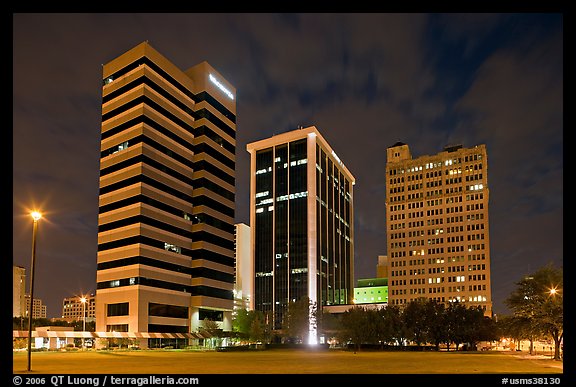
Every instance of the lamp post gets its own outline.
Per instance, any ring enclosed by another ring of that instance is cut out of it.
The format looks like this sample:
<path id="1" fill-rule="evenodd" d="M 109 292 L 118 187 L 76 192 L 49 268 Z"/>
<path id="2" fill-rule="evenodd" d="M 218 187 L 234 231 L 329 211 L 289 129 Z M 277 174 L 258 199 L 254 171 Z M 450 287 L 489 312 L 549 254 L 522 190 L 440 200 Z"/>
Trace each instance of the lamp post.
<path id="1" fill-rule="evenodd" d="M 86 330 L 86 304 L 87 300 L 85 296 L 82 296 L 80 300 L 83 305 L 83 332 L 87 331 Z M 83 336 L 82 343 L 82 347 L 84 350 L 85 346 L 85 339 Z"/>
<path id="2" fill-rule="evenodd" d="M 562 331 L 562 316 L 563 312 L 562 301 L 562 289 L 555 285 L 547 289 L 548 296 L 550 304 L 547 311 L 554 319 L 554 324 L 557 329 L 553 336 L 554 340 L 554 347 L 550 347 L 552 359 L 561 360 L 562 356 L 561 349 L 563 349 L 562 344 L 562 339 L 563 335 Z"/>
<path id="3" fill-rule="evenodd" d="M 28 310 L 28 349 L 27 370 L 30 371 L 31 369 L 31 353 L 32 331 L 32 324 L 34 293 L 33 295 L 34 287 L 34 274 L 35 264 L 36 242 L 36 238 L 38 223 L 42 216 L 40 212 L 36 211 L 32 211 L 31 215 L 33 219 L 33 235 L 32 246 L 31 265 L 30 288 L 30 302 Z"/>

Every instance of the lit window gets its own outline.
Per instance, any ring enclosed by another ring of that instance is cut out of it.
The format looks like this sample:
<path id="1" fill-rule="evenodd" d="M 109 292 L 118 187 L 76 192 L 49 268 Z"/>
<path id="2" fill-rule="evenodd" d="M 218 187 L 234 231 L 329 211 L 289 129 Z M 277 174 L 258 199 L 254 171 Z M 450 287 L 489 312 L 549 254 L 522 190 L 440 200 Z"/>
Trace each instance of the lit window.
<path id="1" fill-rule="evenodd" d="M 181 252 L 181 248 L 178 246 L 168 243 L 165 242 L 165 247 L 164 245 L 165 250 L 173 252 L 180 254 Z"/>

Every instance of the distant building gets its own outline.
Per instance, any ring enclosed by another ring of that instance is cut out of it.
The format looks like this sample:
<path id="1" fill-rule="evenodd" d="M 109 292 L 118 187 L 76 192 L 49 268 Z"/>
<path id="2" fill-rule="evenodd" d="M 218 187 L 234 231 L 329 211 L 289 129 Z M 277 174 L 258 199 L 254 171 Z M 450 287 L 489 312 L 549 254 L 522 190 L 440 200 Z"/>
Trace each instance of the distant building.
<path id="1" fill-rule="evenodd" d="M 252 259 L 252 252 L 250 227 L 242 222 L 235 225 L 236 229 L 235 236 L 235 260 L 236 264 L 235 277 L 235 286 L 234 290 L 235 298 L 235 308 L 241 308 L 249 310 L 251 299 L 253 295 L 253 281 L 254 267 Z"/>
<path id="2" fill-rule="evenodd" d="M 26 270 L 24 267 L 13 265 L 13 317 L 18 317 L 27 316 L 26 299 L 25 297 L 26 293 Z"/>
<path id="3" fill-rule="evenodd" d="M 66 337 L 58 336 L 58 332 L 62 333 L 65 332 L 70 332 L 74 330 L 74 327 L 58 326 L 46 326 L 42 327 L 36 327 L 35 330 L 38 336 L 33 340 L 34 348 L 38 349 L 40 348 L 51 349 L 51 350 L 63 348 L 70 344 L 74 344 L 74 339 L 71 337 Z M 53 337 L 38 337 L 42 333 L 46 333 L 48 332 L 54 332 Z"/>
<path id="4" fill-rule="evenodd" d="M 319 307 L 351 304 L 354 297 L 354 244 L 353 189 L 355 178 L 316 128 L 312 126 L 287 132 L 248 144 L 247 149 L 251 156 L 250 218 L 255 270 L 253 308 L 272 315 L 275 329 L 281 329 L 284 315 L 290 303 L 307 297 Z M 315 332 L 311 327 L 310 341 L 316 341 Z"/>
<path id="5" fill-rule="evenodd" d="M 32 310 L 32 318 L 36 319 L 39 318 L 47 318 L 47 306 L 43 304 L 42 300 L 38 298 L 34 298 Z M 30 305 L 30 295 L 26 293 L 25 297 L 26 303 L 26 311 L 25 318 L 28 314 L 28 313 Z"/>
<path id="6" fill-rule="evenodd" d="M 385 255 L 381 255 L 379 256 L 378 257 L 378 261 L 376 269 L 376 277 L 379 278 L 388 278 L 388 257 Z"/>
<path id="7" fill-rule="evenodd" d="M 491 316 L 492 308 L 490 267 L 489 203 L 487 151 L 484 144 L 466 148 L 459 145 L 446 147 L 438 154 L 412 158 L 408 144 L 397 143 L 387 149 L 386 180 L 386 204 L 389 300 L 389 305 L 404 305 L 415 299 L 424 298 L 444 303 L 461 302 L 468 306 L 481 306 L 487 316 Z"/>
<path id="8" fill-rule="evenodd" d="M 381 304 L 386 305 L 388 302 L 388 278 L 373 278 L 371 279 L 360 279 L 357 281 L 357 285 L 354 290 L 354 304 L 360 305 L 363 304 Z"/>
<path id="9" fill-rule="evenodd" d="M 64 298 L 62 309 L 62 319 L 66 321 L 83 321 L 84 315 L 87 322 L 95 321 L 96 313 L 96 297 L 93 293 L 84 296 L 77 296 Z M 82 301 L 82 297 L 84 297 L 86 301 L 84 304 Z"/>

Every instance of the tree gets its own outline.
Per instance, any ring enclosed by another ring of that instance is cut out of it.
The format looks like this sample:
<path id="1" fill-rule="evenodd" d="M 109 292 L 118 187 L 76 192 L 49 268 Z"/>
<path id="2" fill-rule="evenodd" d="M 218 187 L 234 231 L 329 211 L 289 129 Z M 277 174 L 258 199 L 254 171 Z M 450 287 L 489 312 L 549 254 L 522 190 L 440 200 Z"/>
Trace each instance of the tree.
<path id="1" fill-rule="evenodd" d="M 407 339 L 409 333 L 403 321 L 403 313 L 401 309 L 398 305 L 389 305 L 384 308 L 380 308 L 380 312 L 385 322 L 384 327 L 386 334 L 385 336 L 387 341 L 395 340 L 398 345 L 404 345 L 404 343 Z"/>
<path id="2" fill-rule="evenodd" d="M 218 326 L 218 323 L 206 317 L 202 322 L 202 330 L 207 333 L 209 337 L 207 339 L 210 347 L 217 346 L 220 341 L 220 335 L 222 331 Z"/>
<path id="3" fill-rule="evenodd" d="M 369 322 L 372 326 L 374 339 L 379 343 L 381 348 L 383 348 L 385 343 L 391 340 L 392 336 L 390 326 L 386 320 L 385 320 L 383 311 L 384 307 L 379 308 L 374 310 L 369 310 L 369 317 L 368 315 Z"/>
<path id="4" fill-rule="evenodd" d="M 466 319 L 466 306 L 460 302 L 453 302 L 448 305 L 446 320 L 447 333 L 446 340 L 447 348 L 449 351 L 450 344 L 454 343 L 457 351 L 460 344 L 466 341 L 465 325 Z"/>
<path id="5" fill-rule="evenodd" d="M 323 335 L 327 337 L 334 337 L 338 336 L 338 332 L 341 328 L 341 323 L 340 319 L 333 314 L 324 310 L 321 308 L 317 308 L 316 313 L 316 319 L 318 332 L 318 336 Z"/>
<path id="6" fill-rule="evenodd" d="M 237 333 L 238 333 L 240 337 L 244 338 L 248 337 L 253 318 L 253 314 L 245 308 L 242 308 L 235 311 L 233 318 L 232 325 L 232 330 Z"/>
<path id="7" fill-rule="evenodd" d="M 440 348 L 440 344 L 445 342 L 448 338 L 448 327 L 446 323 L 447 316 L 447 312 L 444 304 L 430 299 L 426 305 L 426 316 L 429 329 L 428 335 L 429 337 L 429 341 L 435 345 L 437 352 Z"/>
<path id="8" fill-rule="evenodd" d="M 508 306 L 513 312 L 514 316 L 525 319 L 529 331 L 535 333 L 541 333 L 553 339 L 555 344 L 555 350 L 554 359 L 560 360 L 560 344 L 563 338 L 563 273 L 562 268 L 558 269 L 550 264 L 541 268 L 534 273 L 525 277 L 517 283 L 517 287 L 505 301 Z"/>
<path id="9" fill-rule="evenodd" d="M 475 350 L 478 342 L 482 340 L 483 337 L 488 337 L 486 330 L 491 319 L 484 316 L 484 310 L 480 307 L 467 307 L 464 316 L 464 323 L 462 327 L 463 337 L 468 349 Z"/>
<path id="10" fill-rule="evenodd" d="M 316 304 L 312 302 L 308 297 L 303 297 L 298 300 L 290 302 L 285 317 L 285 324 L 284 328 L 289 338 L 294 339 L 301 342 L 305 342 L 309 335 L 310 329 L 316 327 Z"/>
<path id="11" fill-rule="evenodd" d="M 260 319 L 258 314 L 255 314 L 251 324 L 249 333 L 249 337 L 251 341 L 260 342 L 264 339 L 265 335 L 264 326 L 263 328 L 263 323 Z"/>
<path id="12" fill-rule="evenodd" d="M 481 320 L 476 331 L 474 336 L 477 341 L 483 341 L 490 342 L 499 340 L 501 336 L 501 331 L 500 327 L 494 319 L 490 317 L 484 315 L 484 310 L 482 310 Z"/>
<path id="13" fill-rule="evenodd" d="M 536 334 L 529 318 L 512 315 L 510 316 L 503 316 L 498 319 L 498 324 L 503 336 L 509 337 L 518 344 L 521 340 L 529 340 L 530 345 L 529 348 L 529 353 L 533 355 L 533 345 Z"/>
<path id="14" fill-rule="evenodd" d="M 360 350 L 361 344 L 369 341 L 374 335 L 373 330 L 368 311 L 364 308 L 360 306 L 354 306 L 342 314 L 342 337 L 346 343 L 349 339 L 354 345 L 354 353 Z"/>
<path id="15" fill-rule="evenodd" d="M 427 314 L 427 300 L 423 298 L 419 298 L 414 300 L 413 300 L 407 304 L 403 312 L 403 320 L 410 333 L 409 340 L 413 341 L 419 347 L 428 341 L 428 330 L 429 330 Z"/>

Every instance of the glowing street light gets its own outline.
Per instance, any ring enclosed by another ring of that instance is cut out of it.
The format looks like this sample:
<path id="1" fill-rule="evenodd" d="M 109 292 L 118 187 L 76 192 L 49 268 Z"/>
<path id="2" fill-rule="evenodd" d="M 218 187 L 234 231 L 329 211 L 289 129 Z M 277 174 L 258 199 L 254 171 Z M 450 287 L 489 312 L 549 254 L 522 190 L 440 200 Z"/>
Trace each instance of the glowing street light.
<path id="1" fill-rule="evenodd" d="M 562 294 L 561 293 L 561 289 L 558 288 L 558 286 L 554 286 L 548 289 L 548 295 L 554 298 L 557 296 L 559 296 L 559 298 Z"/>
<path id="2" fill-rule="evenodd" d="M 32 321 L 33 313 L 32 315 L 34 296 L 33 292 L 34 290 L 34 274 L 35 264 L 36 242 L 36 236 L 37 232 L 38 222 L 42 217 L 41 213 L 37 211 L 32 211 L 31 215 L 33 219 L 33 233 L 32 246 L 31 265 L 30 288 L 30 302 L 28 310 L 28 349 L 27 370 L 30 371 L 31 369 L 31 353 L 32 331 Z"/>

